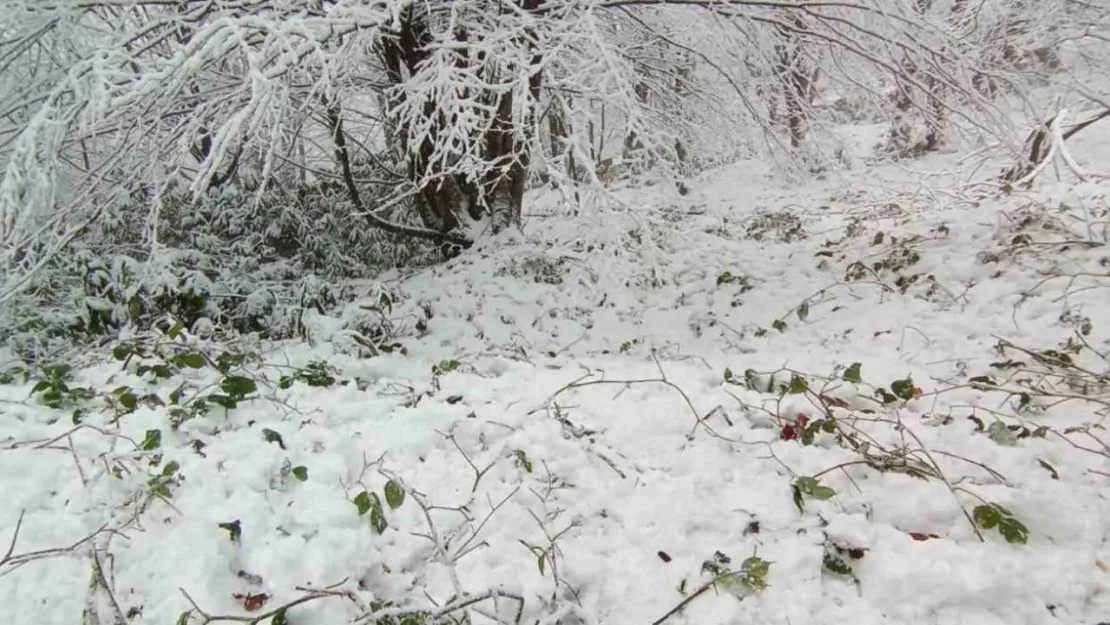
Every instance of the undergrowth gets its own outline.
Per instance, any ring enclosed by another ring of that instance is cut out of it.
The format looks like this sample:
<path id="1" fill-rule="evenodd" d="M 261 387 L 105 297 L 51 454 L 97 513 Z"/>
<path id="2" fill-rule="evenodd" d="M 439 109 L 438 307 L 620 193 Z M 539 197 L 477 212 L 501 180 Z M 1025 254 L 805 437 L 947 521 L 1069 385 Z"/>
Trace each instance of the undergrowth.
<path id="1" fill-rule="evenodd" d="M 285 190 L 279 185 L 259 198 L 251 191 L 231 186 L 213 190 L 194 203 L 171 195 L 159 212 L 158 244 L 152 249 L 140 224 L 147 220 L 143 202 L 118 207 L 34 275 L 26 291 L 0 309 L 0 337 L 22 360 L 33 361 L 55 358 L 111 341 L 123 332 L 146 331 L 169 317 L 196 334 L 226 337 L 249 334 L 263 339 L 310 338 L 303 321 L 306 313 L 343 317 L 343 307 L 359 294 L 348 285 L 352 278 L 369 279 L 392 267 L 416 267 L 435 261 L 438 253 L 431 245 L 386 234 L 352 216 L 349 205 L 335 186 L 328 183 Z M 381 341 L 389 333 L 381 328 L 354 325 L 351 330 Z M 398 294 L 379 286 L 380 299 L 388 306 L 396 302 Z"/>
<path id="2" fill-rule="evenodd" d="M 871 371 L 848 359 L 833 370 L 725 368 L 716 380 L 740 411 L 701 407 L 701 398 L 670 377 L 649 340 L 624 340 L 612 357 L 636 358 L 649 348 L 657 376 L 618 379 L 593 368 L 557 390 L 535 411 L 557 424 L 561 434 L 625 479 L 629 476 L 599 432 L 575 413 L 583 403 L 598 401 L 587 389 L 613 389 L 612 402 L 629 388 L 652 387 L 680 399 L 690 423 L 687 440 L 707 437 L 741 453 L 760 446 L 778 471 L 776 487 L 821 534 L 812 573 L 839 579 L 862 589 L 861 561 L 866 563 L 872 546 L 828 532 L 822 513 L 863 492 L 858 482 L 877 474 L 942 486 L 974 539 L 1016 549 L 1050 542 L 1036 530 L 1047 511 L 1015 507 L 1019 487 L 984 459 L 926 443 L 925 429 L 948 429 L 1007 449 L 1054 441 L 1099 463 L 1110 462 L 1110 440 L 1102 423 L 1110 412 L 1110 355 L 1104 329 L 1083 308 L 1081 296 L 1109 288 L 1105 207 L 1083 206 L 1081 212 L 1023 206 L 1011 214 L 979 261 L 1005 272 L 1027 263 L 1042 268 L 1044 278 L 1025 293 L 1017 306 L 1050 293 L 1059 300 L 1062 340 L 1036 345 L 998 336 L 987 367 L 965 367 L 952 379 L 916 379 L 908 373 Z M 325 315 L 340 308 L 346 293 L 322 281 L 299 285 L 279 298 L 271 284 L 245 291 L 258 274 L 245 274 L 242 294 L 233 298 L 214 247 L 167 257 L 175 271 L 149 273 L 156 261 L 120 256 L 108 264 L 80 249 L 65 261 L 82 268 L 75 282 L 47 273 L 36 297 L 83 302 L 83 312 L 39 316 L 9 331 L 9 339 L 39 332 L 25 350 L 45 337 L 69 342 L 84 336 L 103 339 L 98 355 L 114 364 L 109 380 L 96 380 L 66 361 L 35 360 L 0 372 L 0 384 L 21 385 L 66 431 L 36 448 L 66 449 L 78 457 L 70 435 L 86 429 L 127 446 L 127 453 L 104 454 L 107 475 L 127 488 L 124 521 L 96 532 L 78 546 L 42 551 L 17 551 L 20 519 L 0 567 L 0 575 L 38 559 L 70 555 L 92 543 L 93 592 L 106 594 L 126 622 L 103 564 L 113 534 L 132 528 L 153 505 L 172 503 L 189 478 L 166 448 L 183 439 L 185 453 L 206 454 L 199 432 L 214 436 L 245 426 L 232 417 L 245 405 L 263 403 L 279 415 L 301 417 L 285 400 L 296 386 L 368 393 L 370 384 L 321 359 L 284 367 L 266 363 L 259 352 L 204 326 L 266 337 L 308 336 L 303 311 Z M 395 473 L 386 457 L 365 460 L 356 477 L 342 484 L 350 512 L 376 538 L 397 527 L 428 542 L 418 559 L 446 570 L 452 594 L 430 598 L 417 583 L 398 589 L 357 581 L 375 600 L 359 603 L 351 586 L 295 587 L 296 598 L 282 602 L 263 591 L 263 580 L 247 570 L 237 572 L 251 590 L 231 595 L 249 616 L 216 615 L 181 588 L 189 606 L 176 621 L 181 625 L 228 621 L 288 625 L 287 611 L 308 601 L 355 600 L 359 622 L 416 625 L 466 621 L 470 612 L 520 624 L 527 604 L 537 615 L 576 617 L 584 610 L 561 543 L 580 529 L 581 521 L 563 516 L 565 501 L 579 487 L 553 472 L 538 452 L 524 444 L 478 458 L 489 447 L 470 447 L 453 428 L 440 434 L 459 459 L 462 501 L 434 502 L 410 484 L 416 476 Z M 843 238 L 823 244 L 814 263 L 838 279 L 752 331 L 753 339 L 787 333 L 835 300 L 833 293 L 865 282 L 884 295 L 947 303 L 960 301 L 935 275 L 919 268 L 928 261 L 929 242 L 951 236 L 949 226 L 934 226 L 928 234 L 903 234 L 848 222 Z M 482 531 L 516 496 L 530 496 L 528 511 L 535 524 L 514 548 L 550 584 L 541 596 L 529 597 L 497 587 L 476 588 L 458 574 L 460 560 L 488 546 Z M 654 622 L 661 624 L 713 589 L 743 599 L 760 596 L 774 581 L 775 562 L 762 556 L 705 544 L 701 569 L 682 575 L 674 607 Z M 351 317 L 367 354 L 404 350 L 400 335 L 409 330 L 391 314 L 401 297 L 381 287 L 375 305 Z M 411 409 L 434 397 L 453 407 L 466 398 L 445 392 L 451 377 L 479 374 L 464 355 L 436 361 L 422 378 L 395 385 L 398 405 Z M 559 288 L 585 275 L 568 256 L 522 253 L 491 271 L 497 277 Z M 276 492 L 293 489 L 315 478 L 311 461 L 295 462 L 288 437 L 263 423 L 256 434 L 282 462 L 268 483 Z M 792 214 L 761 215 L 745 231 L 746 240 L 796 242 L 810 236 Z M 707 274 L 734 309 L 753 299 L 763 285 L 757 277 L 730 267 Z M 164 417 L 163 425 L 127 439 L 118 428 L 144 410 Z M 492 470 L 512 472 L 517 485 L 499 500 L 482 488 Z M 239 550 L 246 530 L 243 519 L 226 519 L 212 528 Z M 648 268 L 627 276 L 628 284 L 651 289 L 676 278 Z M 897 527 L 912 541 L 960 540 L 957 529 L 947 536 L 917 527 Z M 800 471 L 782 459 L 784 451 L 807 461 L 838 458 L 819 470 Z M 292 266 L 280 254 L 257 261 L 255 272 Z M 634 230 L 630 246 L 661 239 L 650 227 Z M 1061 470 L 1039 457 L 1035 469 L 1059 481 Z M 760 533 L 760 521 L 747 518 L 743 537 Z M 672 555 L 658 550 L 658 560 L 671 563 Z M 238 231 L 227 221 L 223 237 Z M 1110 477 L 1098 468 L 1086 469 L 1095 476 Z"/>

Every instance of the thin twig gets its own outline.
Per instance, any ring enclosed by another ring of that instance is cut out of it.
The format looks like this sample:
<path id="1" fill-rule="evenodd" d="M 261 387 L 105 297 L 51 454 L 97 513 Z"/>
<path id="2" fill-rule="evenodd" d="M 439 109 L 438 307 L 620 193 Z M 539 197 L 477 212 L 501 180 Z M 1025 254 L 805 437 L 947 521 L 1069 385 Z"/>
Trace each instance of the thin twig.
<path id="1" fill-rule="evenodd" d="M 196 612 L 202 619 L 201 625 L 221 621 L 246 623 L 250 625 L 256 625 L 294 607 L 318 599 L 340 595 L 334 591 L 313 591 L 273 609 L 255 616 L 223 615 L 212 615 L 204 611 L 182 587 L 178 589 L 192 606 L 192 611 Z"/>
<path id="2" fill-rule="evenodd" d="M 723 580 L 736 575 L 738 571 L 728 571 L 718 575 L 710 581 L 699 588 L 692 593 L 651 624 L 652 625 L 660 625 L 683 609 L 695 599 Z"/>

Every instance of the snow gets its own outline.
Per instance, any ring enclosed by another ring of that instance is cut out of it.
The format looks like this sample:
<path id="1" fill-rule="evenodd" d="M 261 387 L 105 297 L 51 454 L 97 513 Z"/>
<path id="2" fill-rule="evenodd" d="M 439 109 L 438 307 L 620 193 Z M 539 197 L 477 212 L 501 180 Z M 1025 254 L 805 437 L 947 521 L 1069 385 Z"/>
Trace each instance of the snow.
<path id="1" fill-rule="evenodd" d="M 751 160 L 708 172 L 684 198 L 665 185 L 617 190 L 624 211 L 554 218 L 558 197 L 537 196 L 523 237 L 502 237 L 443 266 L 391 279 L 404 298 L 387 316 L 411 329 L 427 309 L 426 329 L 403 341 L 406 350 L 361 359 L 340 351 L 343 321 L 306 314 L 310 341 L 256 346 L 261 357 L 241 371 L 259 383 L 257 397 L 170 428 L 171 407 L 141 407 L 112 424 L 112 410 L 92 411 L 75 430 L 70 415 L 29 397 L 33 382 L 0 385 L 0 551 L 8 544 L 21 511 L 25 513 L 14 554 L 71 545 L 106 524 L 112 529 L 72 552 L 0 572 L 0 602 L 7 623 L 76 623 L 92 595 L 102 615 L 113 613 L 104 593 L 90 589 L 89 545 L 96 545 L 120 609 L 135 624 L 177 622 L 193 601 L 208 614 L 259 615 L 322 587 L 333 592 L 289 609 L 288 623 L 349 623 L 376 602 L 435 611 L 458 593 L 506 592 L 469 610 L 474 623 L 514 621 L 513 594 L 524 598 L 523 622 L 648 625 L 714 578 L 702 566 L 720 551 L 736 566 L 752 555 L 771 563 L 764 590 L 709 589 L 666 620 L 670 623 L 1091 624 L 1110 619 L 1109 456 L 1079 451 L 1055 435 L 997 442 L 967 417 L 1063 428 L 1103 420 L 1096 405 L 1075 400 L 1020 417 L 1001 393 L 965 386 L 968 378 L 995 372 L 998 339 L 1045 350 L 1075 334 L 1063 311 L 1090 318 L 1090 342 L 1106 352 L 1107 292 L 1045 279 L 1053 267 L 1097 271 L 1106 249 L 1012 247 L 1014 236 L 1026 231 L 1037 241 L 1069 237 L 1046 228 L 1014 229 L 1022 206 L 1072 206 L 1062 217 L 1106 210 L 1109 184 L 1059 184 L 992 198 L 963 193 L 950 175 L 923 176 L 902 165 L 858 163 L 855 169 L 803 186 Z M 847 404 L 834 413 L 874 444 L 923 447 L 944 477 L 924 479 L 860 464 L 860 453 L 822 433 L 811 446 L 783 438 L 783 425 L 823 416 L 803 395 L 768 393 L 724 381 L 726 367 L 742 381 L 744 371 L 773 372 L 787 385 L 795 374 Z M 79 370 L 75 385 L 167 395 L 186 382 L 186 396 L 218 392 L 222 375 L 208 366 L 154 382 L 105 354 Z M 997 530 L 976 530 L 964 515 L 984 500 L 1001 504 L 1028 528 L 1028 544 L 1009 544 Z M 923 394 L 867 414 L 871 390 L 908 376 Z M 170 461 L 180 464 L 171 499 L 137 505 L 136 495 Z M 281 385 L 278 380 L 317 360 L 338 369 L 334 386 Z M 896 258 L 902 248 L 917 254 L 917 263 L 846 282 L 850 264 Z M 379 493 L 388 527 L 379 536 L 352 502 L 362 490 Z M 832 544 L 866 552 L 850 562 L 856 580 L 823 569 L 823 556 Z M 794 504 L 793 479 L 817 474 L 836 496 Z M 408 496 L 396 510 L 383 501 L 389 479 L 402 483 Z M 184 333 L 175 340 L 215 356 L 225 347 Z M 262 610 L 248 613 L 235 594 L 268 594 Z M 911 167 L 954 172 L 956 154 Z M 162 431 L 160 450 L 135 450 L 153 428 Z M 860 385 L 842 380 L 844 368 L 861 362 Z M 1108 133 L 1093 130 L 1086 146 L 1105 149 Z M 1098 154 L 1073 146 L 1073 155 L 1089 168 Z M 806 236 L 790 235 L 784 212 L 798 218 Z M 220 524 L 238 520 L 242 533 L 235 542 Z M 263 428 L 277 431 L 285 448 L 264 439 Z M 921 275 L 901 293 L 897 275 Z"/>

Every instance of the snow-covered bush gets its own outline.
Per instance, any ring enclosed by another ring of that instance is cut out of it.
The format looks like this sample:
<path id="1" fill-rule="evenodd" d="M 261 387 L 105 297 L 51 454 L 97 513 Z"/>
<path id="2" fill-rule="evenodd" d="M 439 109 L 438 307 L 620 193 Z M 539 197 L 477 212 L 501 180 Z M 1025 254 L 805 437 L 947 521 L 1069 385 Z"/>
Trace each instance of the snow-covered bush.
<path id="1" fill-rule="evenodd" d="M 199 333 L 254 333 L 269 339 L 304 335 L 303 310 L 335 315 L 353 293 L 340 283 L 346 279 L 371 277 L 392 266 L 420 264 L 436 257 L 431 246 L 362 226 L 346 209 L 343 198 L 329 193 L 326 187 L 303 187 L 295 193 L 271 192 L 259 201 L 236 187 L 212 190 L 196 203 L 175 197 L 167 199 L 161 211 L 161 243 L 152 256 L 137 235 L 143 214 L 139 204 L 124 205 L 90 229 L 85 238 L 54 258 L 50 265 L 35 275 L 30 287 L 8 304 L 0 336 L 25 358 L 36 358 L 100 340 L 114 338 L 124 328 L 144 329 L 170 318 Z"/>

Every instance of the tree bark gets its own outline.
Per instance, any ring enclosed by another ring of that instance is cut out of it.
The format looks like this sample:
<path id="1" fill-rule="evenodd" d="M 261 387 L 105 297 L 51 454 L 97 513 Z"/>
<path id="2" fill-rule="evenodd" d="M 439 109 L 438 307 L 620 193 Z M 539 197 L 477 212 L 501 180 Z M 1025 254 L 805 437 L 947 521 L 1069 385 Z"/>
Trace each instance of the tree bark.
<path id="1" fill-rule="evenodd" d="M 465 220 L 475 221 L 488 213 L 494 233 L 520 224 L 524 193 L 527 187 L 535 110 L 542 86 L 541 58 L 536 52 L 535 32 L 525 31 L 517 41 L 532 53 L 527 87 L 523 92 L 507 91 L 498 95 L 478 94 L 478 99 L 496 98 L 492 122 L 484 137 L 472 137 L 484 144 L 483 163 L 484 175 L 476 182 L 467 175 L 443 171 L 440 164 L 432 162 L 440 137 L 453 120 L 445 119 L 432 100 L 422 104 L 425 121 L 431 120 L 430 129 L 417 145 L 407 145 L 409 127 L 401 119 L 394 122 L 400 152 L 408 160 L 408 177 L 422 189 L 417 204 L 422 219 L 427 227 L 444 233 L 458 230 Z M 390 82 L 396 87 L 402 86 L 407 78 L 417 73 L 429 54 L 426 46 L 433 40 L 421 5 L 412 5 L 402 17 L 401 26 L 394 36 L 383 38 L 379 48 Z M 518 6 L 525 11 L 538 12 L 541 0 L 518 0 Z M 475 62 L 461 53 L 456 61 L 462 69 Z M 404 97 L 399 90 L 387 107 L 395 110 Z M 459 42 L 465 43 L 469 36 L 464 30 L 454 34 Z M 496 76 L 486 76 L 490 83 L 496 82 Z M 514 109 L 521 109 L 518 119 Z"/>

